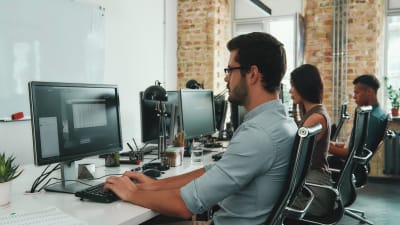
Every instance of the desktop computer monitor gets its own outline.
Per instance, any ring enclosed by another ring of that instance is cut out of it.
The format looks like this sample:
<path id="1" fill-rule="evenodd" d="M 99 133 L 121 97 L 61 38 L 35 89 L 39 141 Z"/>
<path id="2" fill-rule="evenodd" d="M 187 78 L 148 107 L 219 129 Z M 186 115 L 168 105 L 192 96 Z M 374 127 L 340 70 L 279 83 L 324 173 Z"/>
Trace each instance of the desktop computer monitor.
<path id="1" fill-rule="evenodd" d="M 236 130 L 243 121 L 244 117 L 244 116 L 247 112 L 244 106 L 239 105 L 234 103 L 230 103 L 231 117 L 231 122 L 234 130 Z M 284 103 L 284 85 L 282 84 L 280 85 L 279 98 L 282 103 Z"/>
<path id="2" fill-rule="evenodd" d="M 247 112 L 244 106 L 238 105 L 234 103 L 230 103 L 231 117 L 231 121 L 233 129 L 236 130 L 243 121 L 244 117 L 244 116 Z"/>
<path id="3" fill-rule="evenodd" d="M 73 83 L 43 82 L 33 81 L 29 83 L 30 106 L 35 165 L 43 165 L 57 163 L 61 163 L 61 181 L 59 184 L 51 185 L 45 190 L 73 193 L 87 187 L 76 182 L 70 182 L 70 180 L 76 180 L 76 171 L 74 161 L 85 157 L 116 152 L 122 150 L 122 137 L 121 133 L 118 88 L 114 85 Z"/>
<path id="4" fill-rule="evenodd" d="M 219 95 L 221 96 L 214 96 L 214 105 L 215 115 L 216 127 L 219 132 L 219 134 L 218 138 L 222 139 L 222 135 L 225 129 L 225 123 L 228 105 L 228 101 L 226 100 L 224 95 Z"/>
<path id="5" fill-rule="evenodd" d="M 161 130 L 159 123 L 159 113 L 157 109 L 156 109 L 158 102 L 152 101 L 147 101 L 143 99 L 143 92 L 140 92 L 139 96 L 140 98 L 140 108 L 141 122 L 142 142 L 149 144 L 157 144 L 158 140 Z M 174 137 L 175 134 L 180 131 L 179 103 L 180 102 L 179 93 L 178 91 L 167 91 L 168 101 L 164 102 L 166 114 L 165 120 L 166 128 L 167 144 L 170 144 L 171 137 Z"/>
<path id="6" fill-rule="evenodd" d="M 200 89 L 195 90 L 193 89 L 181 89 L 180 94 L 182 125 L 183 130 L 185 133 L 185 139 L 188 140 L 205 136 L 213 134 L 216 132 L 214 109 L 214 98 L 212 90 Z"/>

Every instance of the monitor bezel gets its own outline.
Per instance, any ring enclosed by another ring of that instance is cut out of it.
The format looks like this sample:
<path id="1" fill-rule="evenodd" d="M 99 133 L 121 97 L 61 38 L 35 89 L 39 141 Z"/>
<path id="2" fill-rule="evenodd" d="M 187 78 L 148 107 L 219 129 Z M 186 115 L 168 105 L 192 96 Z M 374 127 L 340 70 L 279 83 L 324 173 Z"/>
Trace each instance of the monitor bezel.
<path id="1" fill-rule="evenodd" d="M 32 133 L 34 153 L 34 162 L 36 166 L 45 165 L 54 163 L 67 162 L 72 162 L 87 157 L 117 152 L 123 150 L 123 145 L 121 123 L 119 93 L 117 85 L 109 84 L 78 83 L 49 82 L 41 81 L 30 81 L 28 85 L 29 85 L 29 94 L 30 106 Z M 113 89 L 115 94 L 116 101 L 117 119 L 119 145 L 101 149 L 94 151 L 88 152 L 84 152 L 77 154 L 64 156 L 60 156 L 48 158 L 44 158 L 40 155 L 42 154 L 39 137 L 40 138 L 39 124 L 38 122 L 39 116 L 35 113 L 37 108 L 35 99 L 36 95 L 35 87 L 44 87 L 42 86 L 54 87 L 58 87 L 91 88 L 106 88 Z"/>
<path id="2" fill-rule="evenodd" d="M 180 109 L 181 121 L 182 129 L 185 133 L 185 140 L 189 140 L 203 137 L 215 134 L 217 132 L 216 123 L 214 99 L 214 95 L 213 90 L 209 89 L 180 89 L 179 93 L 180 101 Z M 188 135 L 185 130 L 184 118 L 185 116 L 183 112 L 183 106 L 184 104 L 182 100 L 182 93 L 184 93 L 185 92 L 194 92 L 192 93 L 201 92 L 209 92 L 210 94 L 211 104 L 212 110 L 213 124 L 214 130 L 203 134 L 197 135 Z"/>

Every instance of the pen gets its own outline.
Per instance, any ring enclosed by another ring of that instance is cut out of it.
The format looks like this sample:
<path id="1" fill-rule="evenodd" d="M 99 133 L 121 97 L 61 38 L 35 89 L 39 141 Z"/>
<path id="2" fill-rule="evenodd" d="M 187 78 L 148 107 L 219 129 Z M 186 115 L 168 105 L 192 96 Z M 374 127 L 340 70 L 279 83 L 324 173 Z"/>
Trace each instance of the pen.
<path id="1" fill-rule="evenodd" d="M 134 150 L 132 146 L 128 143 L 127 144 L 128 146 L 133 153 L 134 151 Z"/>

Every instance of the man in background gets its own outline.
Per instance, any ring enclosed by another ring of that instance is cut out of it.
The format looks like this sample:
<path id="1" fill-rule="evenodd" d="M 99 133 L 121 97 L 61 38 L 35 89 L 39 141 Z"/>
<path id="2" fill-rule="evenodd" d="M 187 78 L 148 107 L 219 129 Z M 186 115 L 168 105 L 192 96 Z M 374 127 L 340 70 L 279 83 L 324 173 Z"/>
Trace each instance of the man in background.
<path id="1" fill-rule="evenodd" d="M 368 123 L 367 137 L 365 143 L 366 147 L 374 153 L 377 149 L 378 145 L 382 140 L 385 132 L 387 120 L 387 116 L 380 106 L 377 99 L 377 92 L 380 86 L 378 79 L 374 75 L 366 74 L 358 77 L 353 81 L 354 89 L 354 95 L 353 97 L 357 106 L 372 106 Z M 349 152 L 348 146 L 341 142 L 330 142 L 329 151 L 332 154 L 341 158 L 346 158 Z M 359 176 L 366 176 L 368 172 L 367 168 L 363 167 L 356 170 L 363 170 L 355 172 L 358 176 L 358 182 L 364 183 L 360 180 L 367 179 L 359 177 Z M 338 158 L 331 158 L 329 161 L 330 166 L 334 168 L 341 168 L 340 163 Z M 355 132 L 354 131 L 354 126 L 353 129 L 351 133 Z M 356 186 L 360 186 L 360 184 L 356 184 Z"/>

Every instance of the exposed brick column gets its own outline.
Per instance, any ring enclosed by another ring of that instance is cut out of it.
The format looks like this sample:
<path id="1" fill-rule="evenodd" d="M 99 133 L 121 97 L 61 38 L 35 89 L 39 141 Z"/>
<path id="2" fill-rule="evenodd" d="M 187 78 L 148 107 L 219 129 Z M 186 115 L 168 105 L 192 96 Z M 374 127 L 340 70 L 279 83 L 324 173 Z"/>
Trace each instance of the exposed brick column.
<path id="1" fill-rule="evenodd" d="M 347 97 L 349 101 L 348 110 L 353 116 L 355 105 L 353 98 L 353 86 L 352 81 L 359 75 L 368 73 L 378 75 L 382 70 L 379 69 L 380 54 L 383 47 L 383 26 L 385 17 L 383 0 L 349 0 L 348 33 L 348 54 L 347 77 L 346 85 L 348 90 Z M 332 102 L 331 96 L 332 92 L 332 50 L 333 0 L 304 0 L 304 5 L 306 42 L 305 43 L 305 62 L 316 65 L 320 70 L 324 79 L 325 90 L 324 99 L 324 103 L 331 114 Z M 382 145 L 378 149 L 371 161 L 371 168 L 370 175 L 375 176 L 382 176 L 384 161 L 384 153 Z M 352 119 L 346 123 L 348 132 L 352 126 Z"/>
<path id="2" fill-rule="evenodd" d="M 365 0 L 349 0 L 348 49 L 348 56 L 347 85 L 349 105 L 348 111 L 353 114 L 355 106 L 353 98 L 353 86 L 352 81 L 359 75 L 367 73 L 378 75 L 379 56 L 382 46 L 382 39 L 384 15 L 384 6 L 383 1 Z M 304 0 L 305 34 L 305 62 L 315 65 L 318 67 L 324 80 L 324 102 L 330 114 L 332 107 L 332 70 L 333 12 L 334 0 Z M 353 122 L 349 121 L 347 123 L 349 130 Z"/>
<path id="3" fill-rule="evenodd" d="M 231 0 L 178 0 L 178 47 L 177 54 L 178 66 L 178 81 L 177 88 L 185 87 L 186 82 L 191 79 L 195 79 L 199 82 L 204 83 L 205 88 L 212 89 L 217 93 L 225 87 L 223 80 L 224 77 L 223 70 L 228 61 L 229 52 L 226 49 L 226 43 L 231 37 Z"/>
<path id="4" fill-rule="evenodd" d="M 323 102 L 330 114 L 332 107 L 332 101 L 331 97 L 332 89 L 332 40 L 333 18 L 333 5 L 332 0 L 305 0 L 304 5 L 305 37 L 305 54 L 304 58 L 306 63 L 312 64 L 318 67 L 324 82 L 324 97 Z"/>

